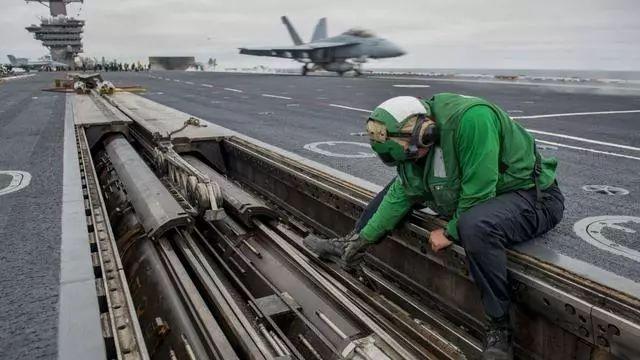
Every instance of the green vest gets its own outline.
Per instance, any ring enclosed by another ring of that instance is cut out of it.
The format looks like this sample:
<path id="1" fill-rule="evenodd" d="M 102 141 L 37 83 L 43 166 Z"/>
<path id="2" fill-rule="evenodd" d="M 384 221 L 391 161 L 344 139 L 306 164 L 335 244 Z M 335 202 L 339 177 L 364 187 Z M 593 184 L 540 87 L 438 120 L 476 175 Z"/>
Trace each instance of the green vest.
<path id="1" fill-rule="evenodd" d="M 535 146 L 533 137 L 520 125 L 511 119 L 508 114 L 496 106 L 480 98 L 448 93 L 435 94 L 430 100 L 423 100 L 429 104 L 439 131 L 439 143 L 428 153 L 424 167 L 411 161 L 398 165 L 398 173 L 408 195 L 426 199 L 429 206 L 442 215 L 451 217 L 456 210 L 461 189 L 460 168 L 456 154 L 459 123 L 466 111 L 475 105 L 485 105 L 491 108 L 499 120 L 500 143 L 499 156 L 499 176 L 496 188 L 496 195 L 520 189 L 529 189 L 535 186 L 532 175 L 535 163 Z M 555 181 L 556 158 L 541 158 L 541 171 L 539 178 L 540 189 L 546 189 Z"/>

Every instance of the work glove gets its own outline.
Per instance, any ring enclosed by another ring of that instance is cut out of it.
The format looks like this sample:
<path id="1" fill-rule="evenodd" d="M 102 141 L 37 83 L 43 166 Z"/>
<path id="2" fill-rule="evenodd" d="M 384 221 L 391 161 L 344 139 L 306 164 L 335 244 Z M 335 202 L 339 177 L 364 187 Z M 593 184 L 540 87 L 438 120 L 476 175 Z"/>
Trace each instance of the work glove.
<path id="1" fill-rule="evenodd" d="M 362 261 L 364 254 L 368 248 L 371 244 L 357 233 L 353 233 L 348 239 L 349 241 L 347 246 L 345 249 L 341 259 L 344 265 L 345 269 L 351 269 L 356 266 Z"/>

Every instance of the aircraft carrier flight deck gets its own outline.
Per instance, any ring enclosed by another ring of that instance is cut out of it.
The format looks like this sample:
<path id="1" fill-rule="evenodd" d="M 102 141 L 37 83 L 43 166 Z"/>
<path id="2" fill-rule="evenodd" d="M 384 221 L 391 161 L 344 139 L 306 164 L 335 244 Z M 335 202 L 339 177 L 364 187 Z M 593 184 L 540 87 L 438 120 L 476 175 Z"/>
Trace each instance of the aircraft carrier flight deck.
<path id="1" fill-rule="evenodd" d="M 630 359 L 640 351 L 636 342 L 640 327 L 637 305 L 640 298 L 640 121 L 640 89 L 573 84 L 464 81 L 402 76 L 337 77 L 214 72 L 154 71 L 101 73 L 117 87 L 139 86 L 145 90 L 137 94 L 91 95 L 42 91 L 66 73 L 41 73 L 0 82 L 0 312 L 0 359 L 79 358 L 88 354 L 117 358 L 145 358 L 152 351 L 167 357 L 179 354 L 205 354 L 213 358 L 337 358 L 339 352 L 350 358 L 392 358 L 479 358 L 481 335 L 478 304 L 464 303 L 464 295 L 425 281 L 413 295 L 409 270 L 375 250 L 362 284 L 335 266 L 318 264 L 298 241 L 313 229 L 326 235 L 344 230 L 365 200 L 396 176 L 394 168 L 383 166 L 370 148 L 364 125 L 372 109 L 387 98 L 404 95 L 428 98 L 437 93 L 448 92 L 478 96 L 497 104 L 535 136 L 541 154 L 559 159 L 558 183 L 566 197 L 564 219 L 552 232 L 514 249 L 510 270 L 515 280 L 533 292 L 519 300 L 519 320 L 538 324 L 521 333 L 518 354 L 523 358 L 537 347 L 547 359 L 562 342 L 578 345 L 565 353 L 585 360 L 592 349 L 603 349 L 615 359 Z M 162 144 L 154 130 L 172 132 L 177 155 L 166 155 L 165 164 L 190 171 L 189 179 L 206 174 L 223 185 L 217 210 L 213 199 L 205 217 L 183 202 L 192 202 L 179 186 L 195 191 L 197 186 L 161 166 L 146 175 L 185 208 L 171 224 L 147 226 L 142 196 L 132 197 L 139 189 L 127 182 L 133 159 L 152 168 Z M 97 234 L 91 246 L 82 243 L 87 231 L 99 233 L 104 219 L 111 220 L 110 236 L 118 239 L 120 279 L 138 279 L 137 264 L 162 274 L 156 284 L 131 282 L 131 294 L 106 280 L 95 296 L 96 281 L 109 274 L 108 255 Z M 452 252 L 444 257 L 412 251 L 406 262 L 419 258 L 441 274 L 452 273 L 449 284 L 469 281 Z M 140 326 L 116 324 L 107 342 L 98 314 L 126 317 L 113 309 L 118 300 L 131 306 L 129 313 L 140 316 Z M 130 214 L 137 214 L 155 249 L 145 249 L 124 240 Z M 429 222 L 418 215 L 406 233 L 429 230 Z M 151 300 L 155 295 L 182 304 L 170 311 Z M 149 289 L 158 284 L 174 284 L 176 289 L 156 295 Z M 213 215 L 223 203 L 231 219 L 227 223 Z M 418 296 L 437 304 L 426 310 L 411 301 Z M 576 319 L 554 313 L 555 308 L 579 310 Z M 131 212 L 115 201 L 128 195 L 135 211 Z M 170 314 L 151 318 L 139 306 L 142 297 L 151 314 Z M 278 177 L 291 188 L 270 188 Z M 401 233 L 393 246 L 402 246 L 408 235 Z M 161 183 L 152 175 L 168 171 Z M 215 247 L 203 239 L 221 239 Z M 292 319 L 286 327 L 279 316 Z M 538 338 L 539 333 L 562 335 Z M 135 146 L 125 145 L 124 134 Z M 112 299 L 109 292 L 125 294 Z M 581 323 L 583 309 L 589 319 Z M 185 212 L 198 221 L 186 220 Z"/>
<path id="2" fill-rule="evenodd" d="M 640 200 L 638 172 L 640 157 L 640 139 L 637 135 L 640 128 L 636 121 L 640 113 L 640 99 L 637 93 L 622 90 L 612 95 L 605 90 L 575 87 L 532 86 L 420 80 L 361 78 L 341 78 L 333 76 L 304 78 L 295 76 L 160 72 L 148 74 L 134 75 L 116 73 L 110 76 L 115 82 L 140 84 L 147 89 L 145 97 L 218 124 L 383 186 L 395 175 L 395 168 L 382 166 L 369 149 L 364 127 L 365 120 L 375 106 L 390 97 L 404 95 L 428 98 L 438 92 L 450 92 L 480 96 L 498 104 L 534 134 L 543 153 L 560 159 L 560 185 L 569 199 L 563 223 L 550 234 L 538 240 L 544 246 L 563 254 L 598 266 L 630 279 L 640 279 L 640 269 L 637 265 L 638 258 L 621 256 L 613 257 L 576 236 L 574 224 L 584 218 L 598 216 L 632 216 L 637 213 Z M 609 229 L 606 235 L 613 241 L 633 249 L 636 233 Z M 583 188 L 589 185 L 604 185 L 629 190 L 628 194 L 613 195 Z"/>

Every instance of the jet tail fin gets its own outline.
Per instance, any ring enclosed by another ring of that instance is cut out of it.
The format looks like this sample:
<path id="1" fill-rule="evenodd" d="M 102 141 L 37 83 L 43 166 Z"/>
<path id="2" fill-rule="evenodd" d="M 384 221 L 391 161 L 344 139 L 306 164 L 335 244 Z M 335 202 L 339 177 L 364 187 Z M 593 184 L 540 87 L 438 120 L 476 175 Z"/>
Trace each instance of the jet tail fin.
<path id="1" fill-rule="evenodd" d="M 17 65 L 17 61 L 14 55 L 7 55 L 7 56 L 9 60 L 12 65 Z"/>
<path id="2" fill-rule="evenodd" d="M 299 45 L 303 44 L 303 43 L 300 37 L 295 29 L 286 16 L 282 16 L 281 19 L 284 25 L 286 26 L 289 33 L 294 43 L 294 45 Z"/>
<path id="3" fill-rule="evenodd" d="M 328 37 L 327 32 L 327 19 L 324 17 L 320 19 L 319 20 L 314 30 L 311 40 L 312 42 L 324 39 Z"/>

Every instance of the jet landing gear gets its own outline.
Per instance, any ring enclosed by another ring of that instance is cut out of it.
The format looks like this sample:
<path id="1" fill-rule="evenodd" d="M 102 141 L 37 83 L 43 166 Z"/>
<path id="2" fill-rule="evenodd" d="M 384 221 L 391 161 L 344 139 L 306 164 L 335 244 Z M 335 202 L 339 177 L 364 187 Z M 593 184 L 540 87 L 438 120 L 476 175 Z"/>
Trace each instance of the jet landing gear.
<path id="1" fill-rule="evenodd" d="M 302 76 L 306 76 L 309 70 L 307 66 L 309 64 L 304 64 L 302 68 L 302 71 L 301 72 Z"/>
<path id="2" fill-rule="evenodd" d="M 361 62 L 359 63 L 354 64 L 354 69 L 353 67 L 354 75 L 357 77 L 363 76 L 362 68 L 362 64 Z"/>

